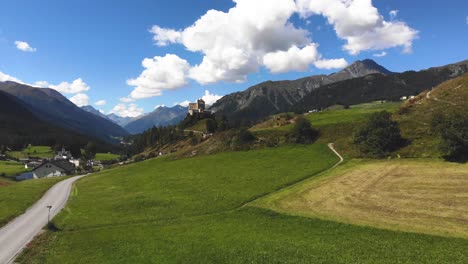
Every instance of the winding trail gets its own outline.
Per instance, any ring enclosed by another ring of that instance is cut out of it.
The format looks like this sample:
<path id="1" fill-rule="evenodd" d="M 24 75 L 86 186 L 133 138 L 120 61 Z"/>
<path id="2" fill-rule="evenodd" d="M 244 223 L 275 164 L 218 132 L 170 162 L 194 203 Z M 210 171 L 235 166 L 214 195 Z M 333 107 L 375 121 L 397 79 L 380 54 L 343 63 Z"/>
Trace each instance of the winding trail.
<path id="1" fill-rule="evenodd" d="M 12 263 L 16 257 L 27 244 L 41 231 L 43 227 L 47 225 L 48 217 L 48 210 L 47 206 L 52 206 L 50 213 L 50 220 L 63 209 L 69 197 L 73 183 L 86 175 L 80 175 L 64 180 L 56 184 L 47 191 L 44 196 L 25 212 L 0 229 L 0 263 Z"/>

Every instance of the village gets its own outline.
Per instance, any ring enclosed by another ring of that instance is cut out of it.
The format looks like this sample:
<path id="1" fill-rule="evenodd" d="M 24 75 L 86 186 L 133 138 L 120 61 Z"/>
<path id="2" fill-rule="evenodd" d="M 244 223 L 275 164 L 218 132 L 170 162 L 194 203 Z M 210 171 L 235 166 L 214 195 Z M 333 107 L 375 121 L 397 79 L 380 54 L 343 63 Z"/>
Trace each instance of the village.
<path id="1" fill-rule="evenodd" d="M 102 169 L 103 165 L 101 162 L 93 159 L 75 158 L 71 152 L 62 147 L 54 156 L 49 158 L 43 157 L 36 157 L 32 156 L 17 158 L 11 157 L 5 154 L 0 155 L 0 159 L 9 162 L 18 162 L 24 164 L 24 169 L 27 170 L 14 178 L 18 181 L 43 178 L 65 176 L 75 175 Z"/>

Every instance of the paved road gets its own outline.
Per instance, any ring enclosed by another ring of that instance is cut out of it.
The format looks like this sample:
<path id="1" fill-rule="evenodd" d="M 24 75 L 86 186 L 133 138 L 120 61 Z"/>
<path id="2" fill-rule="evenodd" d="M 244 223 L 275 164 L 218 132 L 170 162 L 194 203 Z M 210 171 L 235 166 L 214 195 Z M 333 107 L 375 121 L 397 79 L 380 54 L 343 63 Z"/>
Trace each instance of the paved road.
<path id="1" fill-rule="evenodd" d="M 2 228 L 0 230 L 0 263 L 12 263 L 17 255 L 41 230 L 47 223 L 48 217 L 48 211 L 47 206 L 51 205 L 52 207 L 50 213 L 51 219 L 64 207 L 68 199 L 71 189 L 73 183 L 80 178 L 86 175 L 81 176 L 77 176 L 67 179 L 56 184 L 50 189 L 46 193 L 42 198 L 31 207 L 22 215 L 16 218 Z"/>

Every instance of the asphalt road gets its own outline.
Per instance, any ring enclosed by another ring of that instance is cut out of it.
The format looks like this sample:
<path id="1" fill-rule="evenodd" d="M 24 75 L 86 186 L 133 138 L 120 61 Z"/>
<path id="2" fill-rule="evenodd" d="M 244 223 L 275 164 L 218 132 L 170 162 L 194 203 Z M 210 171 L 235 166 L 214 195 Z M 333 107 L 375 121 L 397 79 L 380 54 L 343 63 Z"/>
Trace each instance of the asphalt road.
<path id="1" fill-rule="evenodd" d="M 52 206 L 50 213 L 51 220 L 65 205 L 68 199 L 71 189 L 73 183 L 80 178 L 86 175 L 81 176 L 76 176 L 62 181 L 56 184 L 46 192 L 44 196 L 23 214 L 13 220 L 5 226 L 0 229 L 0 263 L 12 263 L 18 254 L 41 230 L 47 224 L 48 218 L 48 210 L 47 206 Z"/>

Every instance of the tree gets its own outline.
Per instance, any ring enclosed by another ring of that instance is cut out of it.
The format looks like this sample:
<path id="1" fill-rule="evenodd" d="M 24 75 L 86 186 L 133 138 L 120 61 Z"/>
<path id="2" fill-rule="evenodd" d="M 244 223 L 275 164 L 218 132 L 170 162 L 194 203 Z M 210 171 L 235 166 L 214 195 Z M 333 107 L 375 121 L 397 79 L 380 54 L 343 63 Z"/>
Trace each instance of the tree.
<path id="1" fill-rule="evenodd" d="M 96 154 L 96 146 L 94 142 L 88 142 L 88 143 L 85 148 L 84 155 L 83 155 L 85 159 L 90 160 L 94 159 L 94 158 Z"/>
<path id="2" fill-rule="evenodd" d="M 391 114 L 385 111 L 381 111 L 370 115 L 365 125 L 358 130 L 354 135 L 354 143 L 358 145 L 362 153 L 375 157 L 384 157 L 401 146 L 403 142 L 400 131 L 399 124 L 391 119 Z"/>
<path id="3" fill-rule="evenodd" d="M 450 115 L 443 115 L 439 113 L 434 116 L 432 120 L 431 126 L 434 133 L 440 137 L 441 141 L 439 148 L 443 155 L 446 160 L 465 162 L 468 160 L 468 117 L 461 113 L 457 113 Z"/>
<path id="4" fill-rule="evenodd" d="M 212 133 L 216 132 L 217 128 L 217 124 L 215 120 L 211 118 L 207 118 L 209 119 L 206 119 L 206 124 L 205 122 L 206 128 L 206 132 L 208 133 Z"/>
<path id="5" fill-rule="evenodd" d="M 318 131 L 313 128 L 311 124 L 307 119 L 302 116 L 300 116 L 296 119 L 294 127 L 291 134 L 291 138 L 297 143 L 304 144 L 309 144 L 313 142 L 318 136 Z"/>

